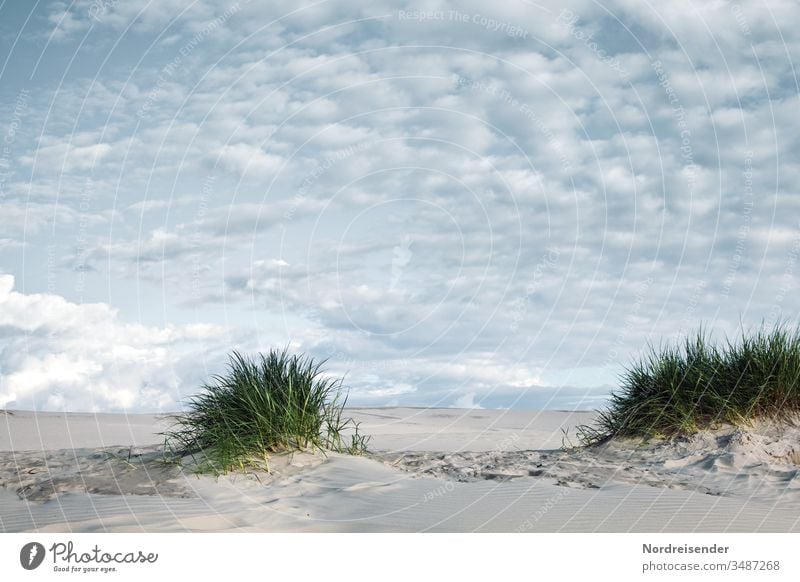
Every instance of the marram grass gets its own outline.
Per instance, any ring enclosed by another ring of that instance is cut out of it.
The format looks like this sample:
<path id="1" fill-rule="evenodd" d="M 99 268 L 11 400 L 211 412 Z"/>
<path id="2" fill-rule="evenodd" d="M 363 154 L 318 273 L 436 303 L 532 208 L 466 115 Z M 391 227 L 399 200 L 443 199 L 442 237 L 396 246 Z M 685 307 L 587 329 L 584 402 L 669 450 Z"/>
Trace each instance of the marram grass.
<path id="1" fill-rule="evenodd" d="M 231 355 L 226 374 L 213 376 L 211 381 L 203 386 L 203 391 L 189 399 L 186 412 L 174 417 L 175 424 L 165 435 L 168 446 L 173 450 L 202 458 L 197 470 L 204 472 L 223 473 L 250 465 L 267 466 L 270 454 L 304 450 L 332 451 L 359 454 L 365 452 L 368 438 L 358 433 L 358 424 L 350 418 L 344 418 L 344 408 L 347 398 L 340 379 L 325 377 L 322 365 L 305 356 L 291 355 L 286 351 L 273 350 L 253 358 L 235 352 Z"/>
<path id="2" fill-rule="evenodd" d="M 794 420 L 800 413 L 800 329 L 790 330 L 781 324 L 772 328 L 743 334 L 737 341 L 727 340 L 720 345 L 712 344 L 703 329 L 680 344 L 664 347 L 651 347 L 646 355 L 627 368 L 623 375 L 620 389 L 612 395 L 609 407 L 601 412 L 595 425 L 579 427 L 579 436 L 584 444 L 593 444 L 615 437 L 669 437 L 689 434 L 725 423 L 741 425 L 757 419 L 771 419 L 784 422 Z"/>

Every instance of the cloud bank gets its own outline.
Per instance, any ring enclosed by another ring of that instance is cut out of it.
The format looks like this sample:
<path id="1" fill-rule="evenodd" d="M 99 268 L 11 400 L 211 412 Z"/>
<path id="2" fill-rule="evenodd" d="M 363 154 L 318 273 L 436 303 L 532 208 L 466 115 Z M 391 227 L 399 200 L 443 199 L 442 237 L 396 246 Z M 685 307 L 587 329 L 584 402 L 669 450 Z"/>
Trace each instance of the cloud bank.
<path id="1" fill-rule="evenodd" d="M 797 321 L 797 261 L 800 252 L 797 75 L 800 8 L 794 2 L 670 2 L 662 6 L 624 0 L 485 3 L 351 3 L 332 1 L 301 7 L 287 2 L 126 2 L 81 0 L 0 8 L 0 34 L 12 49 L 0 73 L 0 282 L 0 405 L 51 409 L 144 410 L 173 408 L 209 374 L 221 371 L 228 351 L 288 346 L 328 360 L 331 373 L 346 374 L 353 404 L 591 408 L 601 403 L 627 362 L 650 343 L 672 340 L 702 324 L 724 336 L 764 322 Z"/>

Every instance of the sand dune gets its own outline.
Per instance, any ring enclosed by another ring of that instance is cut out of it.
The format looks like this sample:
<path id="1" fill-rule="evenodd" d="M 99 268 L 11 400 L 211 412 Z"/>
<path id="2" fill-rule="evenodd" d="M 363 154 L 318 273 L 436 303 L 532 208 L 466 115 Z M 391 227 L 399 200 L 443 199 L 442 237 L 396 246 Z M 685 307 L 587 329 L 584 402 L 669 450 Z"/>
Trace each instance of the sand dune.
<path id="1" fill-rule="evenodd" d="M 633 531 L 637 532 L 688 531 L 800 531 L 800 494 L 797 476 L 800 431 L 766 424 L 742 430 L 725 427 L 684 440 L 648 443 L 620 441 L 589 449 L 560 449 L 574 439 L 574 427 L 592 420 L 592 413 L 389 408 L 351 410 L 365 432 L 374 436 L 369 457 L 306 453 L 271 458 L 271 473 L 232 474 L 218 478 L 194 475 L 188 466 L 178 466 L 163 456 L 163 438 L 156 434 L 169 426 L 165 417 L 150 415 L 34 414 L 26 411 L 0 415 L 0 529 L 4 531 L 497 531 Z"/>

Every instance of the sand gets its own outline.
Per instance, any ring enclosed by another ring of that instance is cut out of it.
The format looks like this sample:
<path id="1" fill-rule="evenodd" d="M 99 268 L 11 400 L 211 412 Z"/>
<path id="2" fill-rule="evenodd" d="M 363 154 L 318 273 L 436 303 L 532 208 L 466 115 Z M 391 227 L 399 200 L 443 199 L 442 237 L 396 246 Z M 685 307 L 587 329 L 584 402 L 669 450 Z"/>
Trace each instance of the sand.
<path id="1" fill-rule="evenodd" d="M 167 419 L 158 415 L 67 414 L 0 411 L 0 531 L 81 532 L 221 532 L 413 532 L 430 531 L 463 532 L 800 532 L 800 429 L 763 424 L 745 428 L 723 427 L 685 439 L 658 442 L 616 441 L 588 449 L 570 448 L 578 425 L 591 422 L 594 414 L 586 412 L 386 408 L 350 410 L 364 432 L 372 435 L 371 454 L 361 457 L 304 453 L 270 458 L 270 472 L 251 471 L 218 477 L 200 476 L 164 455 L 162 431 L 169 425 Z"/>

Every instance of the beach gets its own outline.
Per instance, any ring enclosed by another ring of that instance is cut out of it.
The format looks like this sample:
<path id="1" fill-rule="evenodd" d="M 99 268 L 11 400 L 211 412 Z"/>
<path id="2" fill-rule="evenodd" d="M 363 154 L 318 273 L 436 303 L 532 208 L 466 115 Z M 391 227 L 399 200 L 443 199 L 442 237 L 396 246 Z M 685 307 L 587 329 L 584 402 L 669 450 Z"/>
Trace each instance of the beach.
<path id="1" fill-rule="evenodd" d="M 590 448 L 577 447 L 576 427 L 593 422 L 593 412 L 409 408 L 376 408 L 347 410 L 370 438 L 368 455 L 356 456 L 334 453 L 299 453 L 269 457 L 269 471 L 249 469 L 217 477 L 193 473 L 190 463 L 178 464 L 164 449 L 163 431 L 171 425 L 167 415 L 135 414 L 42 413 L 0 410 L 0 532 L 729 532 L 800 532 L 800 480 L 798 474 L 800 431 L 790 425 L 756 424 L 743 428 L 721 426 L 690 437 L 660 441 L 615 440 Z"/>

